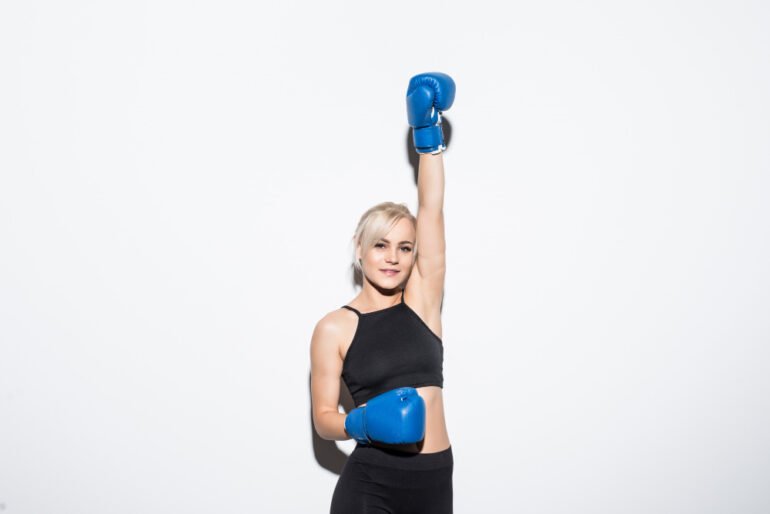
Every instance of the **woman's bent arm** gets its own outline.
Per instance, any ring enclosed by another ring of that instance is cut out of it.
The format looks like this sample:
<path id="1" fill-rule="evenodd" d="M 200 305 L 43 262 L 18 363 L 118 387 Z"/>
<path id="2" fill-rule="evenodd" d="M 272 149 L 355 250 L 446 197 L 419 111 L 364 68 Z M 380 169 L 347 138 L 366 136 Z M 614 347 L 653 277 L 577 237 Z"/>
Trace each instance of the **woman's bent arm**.
<path id="1" fill-rule="evenodd" d="M 346 440 L 351 438 L 344 429 L 345 414 L 340 413 L 338 409 L 339 404 L 340 380 L 343 362 L 339 354 L 339 345 L 340 329 L 333 319 L 328 315 L 319 321 L 314 330 L 311 342 L 311 387 L 313 422 L 316 431 L 321 438 L 328 440 Z"/>

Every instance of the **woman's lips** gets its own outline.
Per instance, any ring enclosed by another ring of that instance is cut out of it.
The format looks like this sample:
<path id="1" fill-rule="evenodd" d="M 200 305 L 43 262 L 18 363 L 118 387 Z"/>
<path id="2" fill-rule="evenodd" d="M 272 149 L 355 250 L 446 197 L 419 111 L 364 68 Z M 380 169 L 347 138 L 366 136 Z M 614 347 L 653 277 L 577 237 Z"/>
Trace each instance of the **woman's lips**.
<path id="1" fill-rule="evenodd" d="M 383 273 L 389 276 L 393 276 L 399 272 L 400 271 L 394 270 L 381 270 Z"/>

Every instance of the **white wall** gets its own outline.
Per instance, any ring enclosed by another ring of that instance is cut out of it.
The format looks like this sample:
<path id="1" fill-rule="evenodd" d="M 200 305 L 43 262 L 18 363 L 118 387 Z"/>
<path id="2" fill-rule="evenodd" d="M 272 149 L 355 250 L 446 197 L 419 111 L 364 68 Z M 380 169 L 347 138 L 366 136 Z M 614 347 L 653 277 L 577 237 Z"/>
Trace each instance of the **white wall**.
<path id="1" fill-rule="evenodd" d="M 766 2 L 454 2 L 121 2 L 16 0 L 0 6 L 0 509 L 9 514 L 326 513 L 349 440 L 337 446 L 314 436 L 310 414 L 309 341 L 315 322 L 356 295 L 349 271 L 349 241 L 361 212 L 380 200 L 404 201 L 416 211 L 416 188 L 408 151 L 404 91 L 411 75 L 432 70 L 450 73 L 458 84 L 456 103 L 446 115 L 453 134 L 445 159 L 448 268 L 444 313 L 446 414 L 455 458 L 455 513 L 766 513 L 770 508 L 769 412 L 770 272 L 770 67 L 770 8 Z"/>

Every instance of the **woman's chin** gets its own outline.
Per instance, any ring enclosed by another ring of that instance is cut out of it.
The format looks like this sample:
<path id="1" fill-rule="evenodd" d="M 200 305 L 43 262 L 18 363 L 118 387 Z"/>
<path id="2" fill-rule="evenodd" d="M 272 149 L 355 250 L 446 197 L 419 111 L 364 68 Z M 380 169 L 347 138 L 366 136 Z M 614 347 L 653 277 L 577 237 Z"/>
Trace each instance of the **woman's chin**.
<path id="1" fill-rule="evenodd" d="M 373 285 L 378 289 L 384 291 L 396 291 L 402 288 L 403 282 L 402 277 L 393 277 L 395 278 L 373 280 L 369 279 L 369 282 Z"/>

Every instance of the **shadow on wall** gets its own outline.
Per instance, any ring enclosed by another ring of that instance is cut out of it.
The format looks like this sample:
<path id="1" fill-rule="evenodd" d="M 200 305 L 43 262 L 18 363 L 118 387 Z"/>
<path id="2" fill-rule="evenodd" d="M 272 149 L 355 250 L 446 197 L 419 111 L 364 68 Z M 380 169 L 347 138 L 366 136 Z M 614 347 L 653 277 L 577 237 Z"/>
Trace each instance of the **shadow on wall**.
<path id="1" fill-rule="evenodd" d="M 337 446 L 335 441 L 326 440 L 321 438 L 316 431 L 313 423 L 312 404 L 311 402 L 310 419 L 310 425 L 313 441 L 313 450 L 316 460 L 321 467 L 337 474 L 341 474 L 342 470 L 347 459 L 347 455 Z M 340 377 L 340 402 L 346 414 L 355 408 L 354 402 L 344 381 Z M 312 399 L 311 382 L 310 384 L 311 377 L 309 373 L 308 378 L 308 390 Z"/>
<path id="2" fill-rule="evenodd" d="M 316 431 L 313 423 L 312 402 L 311 377 L 309 372 L 308 377 L 308 392 L 311 399 L 309 416 L 313 450 L 316 460 L 321 467 L 340 475 L 347 460 L 347 454 L 339 449 L 335 441 L 326 440 L 321 438 Z M 411 128 L 407 131 L 405 140 L 407 157 L 413 172 L 413 179 L 417 185 L 419 166 L 419 154 L 415 151 L 412 136 Z M 345 382 L 340 376 L 340 398 L 339 403 L 343 408 L 346 414 L 355 408 L 355 404 Z M 442 116 L 442 127 L 446 146 L 449 147 L 452 131 L 451 125 L 447 119 Z M 352 279 L 357 289 L 363 287 L 363 275 L 351 264 Z"/>

